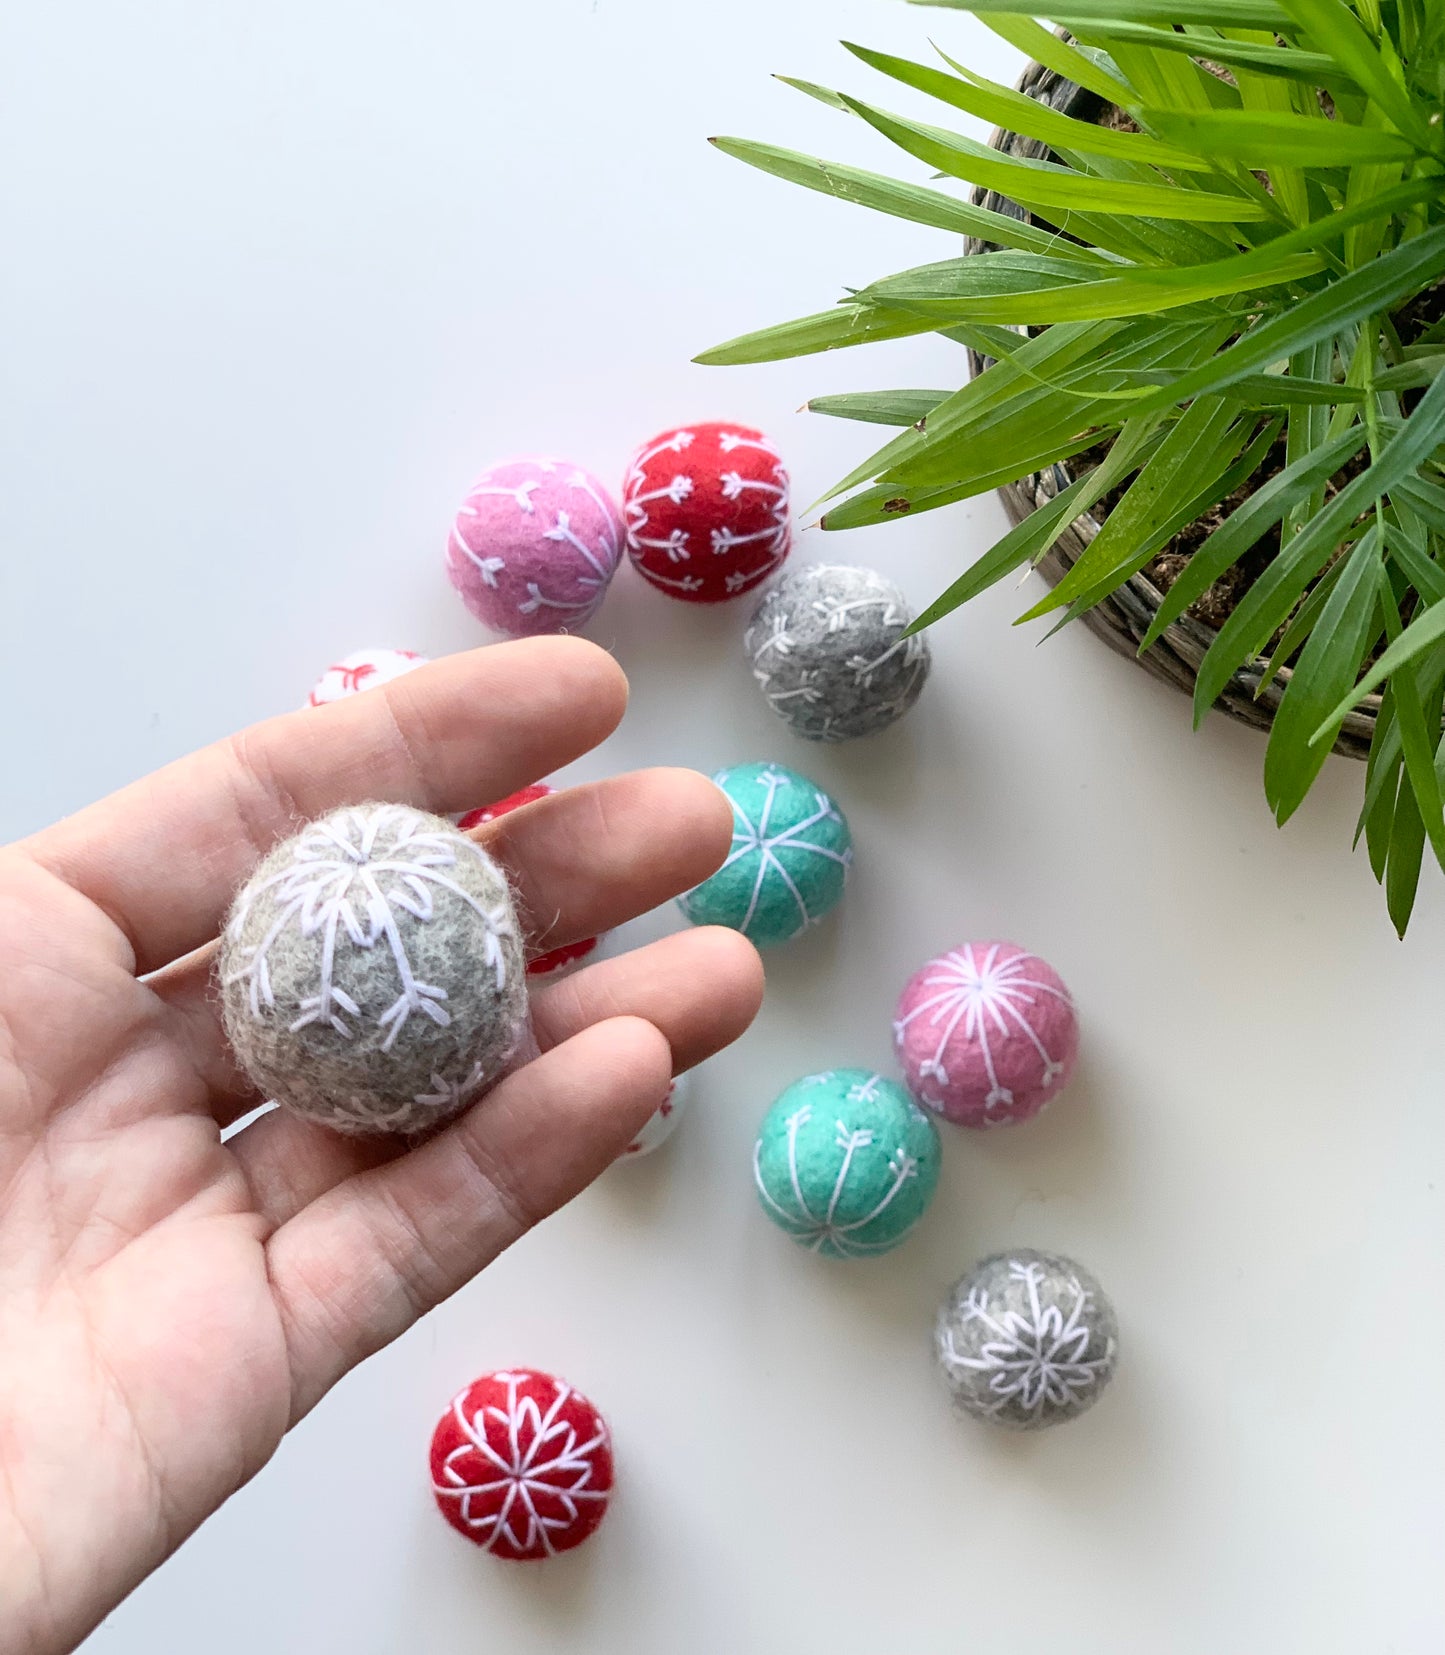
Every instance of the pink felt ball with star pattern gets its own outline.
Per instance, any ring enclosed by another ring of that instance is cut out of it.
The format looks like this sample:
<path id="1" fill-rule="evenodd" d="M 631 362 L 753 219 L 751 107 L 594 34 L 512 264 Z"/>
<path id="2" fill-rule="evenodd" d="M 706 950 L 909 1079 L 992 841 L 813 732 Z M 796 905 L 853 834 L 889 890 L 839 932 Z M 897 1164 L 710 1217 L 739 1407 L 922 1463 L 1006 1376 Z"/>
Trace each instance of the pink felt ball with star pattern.
<path id="1" fill-rule="evenodd" d="M 1076 1061 L 1079 1033 L 1073 1000 L 1062 980 L 1046 961 L 1009 941 L 963 943 L 927 963 L 910 978 L 901 995 L 893 1028 L 895 1050 L 911 1094 L 922 1104 L 960 1125 L 982 1127 L 1026 1120 L 1037 1114 L 1067 1082 Z"/>
<path id="2" fill-rule="evenodd" d="M 772 441 L 753 427 L 727 422 L 700 422 L 662 432 L 638 448 L 624 478 L 623 498 L 628 552 L 634 565 L 649 583 L 679 600 L 700 603 L 725 602 L 757 587 L 782 565 L 792 538 L 788 474 Z"/>
<path id="3" fill-rule="evenodd" d="M 578 630 L 590 620 L 602 602 L 621 556 L 622 526 L 618 510 L 599 481 L 581 467 L 561 459 L 525 458 L 493 466 L 472 485 L 459 509 L 448 538 L 446 558 L 449 577 L 474 617 L 494 631 L 513 638 Z"/>

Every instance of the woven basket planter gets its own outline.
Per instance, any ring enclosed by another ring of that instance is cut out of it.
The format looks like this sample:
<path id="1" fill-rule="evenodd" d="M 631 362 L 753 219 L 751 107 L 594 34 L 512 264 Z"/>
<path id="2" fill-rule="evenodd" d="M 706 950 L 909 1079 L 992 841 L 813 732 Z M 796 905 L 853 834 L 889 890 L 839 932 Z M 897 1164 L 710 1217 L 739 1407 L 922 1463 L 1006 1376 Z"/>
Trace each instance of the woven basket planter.
<path id="1" fill-rule="evenodd" d="M 1143 573 L 1136 576 L 1081 616 L 1081 622 L 1118 652 L 1136 661 L 1154 675 L 1192 696 L 1201 662 L 1217 635 L 1212 627 L 1186 614 L 1170 625 L 1142 657 L 1138 651 L 1164 596 Z M 1270 725 L 1292 673 L 1284 667 L 1260 694 L 1264 663 L 1256 661 L 1234 675 L 1215 705 L 1239 721 L 1266 730 Z M 1031 63 L 1019 80 L 1019 91 L 1079 119 L 1098 120 L 1105 106 L 1098 97 L 1037 63 Z M 1067 461 L 998 490 L 1012 523 L 1017 524 L 1075 480 Z M 1051 586 L 1057 583 L 1097 535 L 1100 523 L 1086 512 L 1065 529 L 1037 568 Z M 1369 749 L 1381 698 L 1373 695 L 1348 715 L 1335 744 L 1335 751 L 1362 759 Z M 993 134 L 992 146 L 1010 154 L 1037 159 L 1050 156 L 1048 145 L 1001 129 Z M 992 191 L 976 190 L 976 203 L 1016 218 L 1028 216 L 1016 204 Z M 977 376 L 988 363 L 970 350 L 970 370 Z M 984 251 L 987 244 L 969 238 L 966 251 Z"/>

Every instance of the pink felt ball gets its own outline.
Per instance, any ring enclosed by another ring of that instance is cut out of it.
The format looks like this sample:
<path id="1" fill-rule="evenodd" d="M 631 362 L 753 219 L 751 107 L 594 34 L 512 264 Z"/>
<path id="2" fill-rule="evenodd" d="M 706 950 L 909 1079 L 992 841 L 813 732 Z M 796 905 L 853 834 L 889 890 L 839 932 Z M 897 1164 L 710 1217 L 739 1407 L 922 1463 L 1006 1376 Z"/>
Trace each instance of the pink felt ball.
<path id="1" fill-rule="evenodd" d="M 1078 1023 L 1071 995 L 1057 973 L 1044 960 L 1008 941 L 963 943 L 926 964 L 911 977 L 901 995 L 893 1028 L 895 1050 L 910 1091 L 921 1104 L 962 1125 L 982 1127 L 1029 1119 L 1038 1113 L 1068 1079 L 1078 1054 Z"/>
<path id="2" fill-rule="evenodd" d="M 493 466 L 473 484 L 460 508 L 448 538 L 447 567 L 452 582 L 475 617 L 496 632 L 513 637 L 577 630 L 587 623 L 601 603 L 621 555 L 622 527 L 618 511 L 600 482 L 582 468 L 561 460 L 528 458 Z"/>
<path id="3" fill-rule="evenodd" d="M 758 586 L 781 565 L 790 547 L 791 531 L 789 476 L 772 441 L 755 428 L 726 422 L 702 422 L 661 432 L 638 449 L 627 470 L 623 490 L 628 552 L 637 570 L 652 584 L 677 599 L 701 604 L 730 600 Z"/>

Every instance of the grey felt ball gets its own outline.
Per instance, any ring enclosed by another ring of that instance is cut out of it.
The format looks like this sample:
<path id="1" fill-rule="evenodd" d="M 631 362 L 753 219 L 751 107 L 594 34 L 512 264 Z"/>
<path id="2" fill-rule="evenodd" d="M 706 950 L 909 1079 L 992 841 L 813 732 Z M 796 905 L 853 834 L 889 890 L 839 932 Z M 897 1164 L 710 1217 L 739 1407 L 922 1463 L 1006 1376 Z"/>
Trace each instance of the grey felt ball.
<path id="1" fill-rule="evenodd" d="M 902 636 L 914 617 L 900 589 L 876 571 L 856 566 L 819 564 L 799 567 L 783 575 L 760 601 L 745 632 L 744 647 L 751 670 L 771 708 L 799 735 L 810 740 L 837 742 L 875 733 L 894 723 L 917 702 L 930 668 L 930 652 L 923 636 Z"/>
<path id="2" fill-rule="evenodd" d="M 1113 1375 L 1117 1350 L 1117 1324 L 1112 1306 L 1096 1280 L 1078 1264 L 1057 1254 L 1018 1249 L 985 1258 L 955 1284 L 939 1311 L 935 1332 L 936 1355 L 957 1406 L 968 1414 L 1016 1429 L 1031 1430 L 1069 1420 L 1093 1405 Z"/>
<path id="3" fill-rule="evenodd" d="M 505 876 L 489 855 L 444 819 L 406 806 L 370 803 L 338 810 L 311 823 L 272 851 L 237 895 L 222 936 L 219 968 L 226 1033 L 244 1070 L 265 1096 L 345 1133 L 412 1133 L 435 1126 L 460 1112 L 496 1079 L 530 1039 L 522 936 Z"/>

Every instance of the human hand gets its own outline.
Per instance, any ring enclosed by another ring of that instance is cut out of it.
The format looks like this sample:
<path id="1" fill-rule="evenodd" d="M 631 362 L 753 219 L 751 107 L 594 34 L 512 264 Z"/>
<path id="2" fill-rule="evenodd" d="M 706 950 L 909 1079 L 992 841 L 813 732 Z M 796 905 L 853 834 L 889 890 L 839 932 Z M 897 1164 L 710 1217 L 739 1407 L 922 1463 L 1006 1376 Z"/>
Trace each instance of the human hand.
<path id="1" fill-rule="evenodd" d="M 222 1143 L 221 1130 L 260 1102 L 231 1058 L 217 1018 L 210 945 L 235 887 L 274 842 L 329 807 L 376 797 L 454 813 L 500 797 L 587 752 L 616 727 L 626 702 L 625 678 L 606 654 L 578 640 L 541 639 L 457 655 L 338 704 L 276 718 L 181 761 L 0 854 L 0 1652 L 37 1655 L 68 1649 L 271 1456 L 285 1434 L 350 1367 L 388 1343 L 606 1167 L 664 1096 L 670 1077 L 736 1038 L 756 1013 L 763 980 L 752 946 L 731 931 L 691 930 L 592 966 L 532 996 L 539 1055 L 421 1147 L 347 1138 L 274 1110 Z M 536 952 L 621 923 L 705 879 L 727 854 L 732 818 L 721 793 L 693 772 L 655 769 L 563 791 L 475 833 L 511 871 Z"/>

